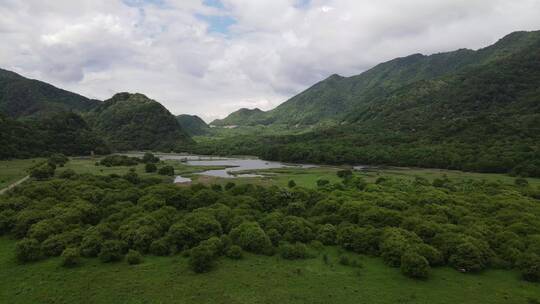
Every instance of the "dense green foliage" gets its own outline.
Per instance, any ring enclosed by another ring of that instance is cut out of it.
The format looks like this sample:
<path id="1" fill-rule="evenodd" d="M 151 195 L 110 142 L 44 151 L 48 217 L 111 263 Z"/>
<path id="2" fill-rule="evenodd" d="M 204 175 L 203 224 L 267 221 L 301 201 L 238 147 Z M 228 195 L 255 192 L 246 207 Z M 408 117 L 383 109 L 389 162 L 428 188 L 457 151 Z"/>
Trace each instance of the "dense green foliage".
<path id="1" fill-rule="evenodd" d="M 308 246 L 336 245 L 354 253 L 379 256 L 391 267 L 401 267 L 402 273 L 415 278 L 425 278 L 433 266 L 449 265 L 462 272 L 477 272 L 489 268 L 519 269 L 526 280 L 538 280 L 538 257 L 540 253 L 540 190 L 535 188 L 477 181 L 437 181 L 435 186 L 420 178 L 413 180 L 382 178 L 375 183 L 356 183 L 358 177 L 347 174 L 342 183 L 326 185 L 317 189 L 264 187 L 247 184 L 229 186 L 228 190 L 200 185 L 181 187 L 161 183 L 159 179 L 138 178 L 135 173 L 108 176 L 75 175 L 68 178 L 29 182 L 0 197 L 0 232 L 20 239 L 15 252 L 20 262 L 27 262 L 61 254 L 71 247 L 87 257 L 98 257 L 104 262 L 120 261 L 131 249 L 143 254 L 166 255 L 182 252 L 189 256 L 191 268 L 197 272 L 205 272 L 214 268 L 220 256 L 240 257 L 243 250 L 257 254 L 271 255 L 277 252 L 285 259 L 301 259 L 310 257 Z"/>
<path id="2" fill-rule="evenodd" d="M 94 132 L 89 127 L 83 119 L 78 115 L 74 113 L 61 112 L 43 119 L 32 121 L 18 121 L 5 117 L 0 114 L 0 159 L 13 158 L 24 158 L 40 156 L 47 156 L 53 153 L 62 153 L 66 155 L 89 155 L 93 152 L 97 154 L 105 154 L 109 152 L 107 144 Z"/>
<path id="3" fill-rule="evenodd" d="M 190 145 L 192 141 L 188 134 L 181 128 L 176 119 L 169 111 L 156 101 L 152 100 L 141 94 L 118 93 L 110 99 L 105 101 L 98 107 L 94 109 L 85 116 L 90 126 L 102 135 L 115 149 L 123 151 L 128 150 L 155 150 L 169 152 L 175 149 L 181 149 L 186 145 Z"/>
<path id="4" fill-rule="evenodd" d="M 261 115 L 265 115 L 263 111 L 257 108 L 253 109 L 242 108 L 242 109 L 236 111 L 232 113 L 223 119 L 217 119 L 211 122 L 211 125 L 216 126 L 227 126 L 244 125 L 248 125 L 257 124 L 258 120 Z"/>
<path id="5" fill-rule="evenodd" d="M 185 132 L 192 136 L 208 134 L 211 128 L 199 117 L 195 115 L 190 115 L 184 114 L 176 116 L 177 121 Z"/>
<path id="6" fill-rule="evenodd" d="M 63 90 L 46 83 L 40 81 L 28 79 L 10 71 L 0 69 L 0 112 L 10 118 L 29 118 L 42 117 L 61 112 L 69 111 L 84 112 L 96 107 L 99 103 L 99 101 L 88 99 L 80 95 Z"/>
<path id="7" fill-rule="evenodd" d="M 338 84 L 351 82 L 351 88 L 358 89 L 363 97 L 350 97 L 354 105 L 343 113 L 341 124 L 331 127 L 321 127 L 299 135 L 277 136 L 240 136 L 201 143 L 194 151 L 206 154 L 254 154 L 266 159 L 297 162 L 330 163 L 388 164 L 402 166 L 431 167 L 471 171 L 505 173 L 527 176 L 540 176 L 540 91 L 540 32 L 519 32 L 506 37 L 493 46 L 477 51 L 460 51 L 426 57 L 418 55 L 396 60 L 377 67 L 361 75 L 341 80 L 335 77 L 317 86 L 313 94 L 333 104 L 336 98 L 332 92 L 344 94 L 353 89 L 341 88 Z M 394 81 L 380 76 L 397 77 L 400 81 Z M 311 102 L 315 97 L 306 97 L 304 103 Z M 291 109 L 285 112 L 297 117 Z M 440 72 L 441 67 L 447 67 L 447 71 Z M 404 67 L 397 64 L 404 61 Z M 309 90 L 302 94 L 311 94 Z"/>

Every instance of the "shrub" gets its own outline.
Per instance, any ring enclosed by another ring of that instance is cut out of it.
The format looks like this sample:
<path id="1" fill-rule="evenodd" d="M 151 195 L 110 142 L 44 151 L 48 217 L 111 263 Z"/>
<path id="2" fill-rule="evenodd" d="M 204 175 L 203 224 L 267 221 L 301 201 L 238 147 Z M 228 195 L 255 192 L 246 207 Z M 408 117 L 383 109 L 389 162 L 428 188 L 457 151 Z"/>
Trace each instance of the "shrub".
<path id="1" fill-rule="evenodd" d="M 94 234 L 87 234 L 87 235 L 83 237 L 81 244 L 81 254 L 86 257 L 97 257 L 101 250 L 101 246 L 103 242 L 103 238 L 101 236 Z"/>
<path id="2" fill-rule="evenodd" d="M 297 184 L 296 183 L 294 180 L 289 180 L 288 185 L 289 188 L 293 188 L 296 187 Z"/>
<path id="3" fill-rule="evenodd" d="M 142 263 L 142 255 L 138 252 L 140 251 L 132 250 L 130 249 L 126 255 L 126 259 L 129 265 L 136 265 Z"/>
<path id="4" fill-rule="evenodd" d="M 201 273 L 209 271 L 213 266 L 215 258 L 215 254 L 212 247 L 203 244 L 195 247 L 190 250 L 189 263 L 192 270 L 197 273 Z"/>
<path id="5" fill-rule="evenodd" d="M 54 167 L 49 164 L 45 164 L 33 169 L 30 174 L 31 177 L 36 179 L 38 180 L 42 180 L 50 178 L 54 176 L 55 171 L 55 167 Z"/>
<path id="6" fill-rule="evenodd" d="M 64 154 L 56 153 L 57 154 L 53 154 L 48 158 L 47 162 L 51 165 L 54 166 L 63 167 L 68 161 L 69 160 Z"/>
<path id="7" fill-rule="evenodd" d="M 517 186 L 521 187 L 525 187 L 529 185 L 528 181 L 524 178 L 517 178 L 514 180 L 514 184 Z"/>
<path id="8" fill-rule="evenodd" d="M 236 245 L 232 245 L 228 250 L 227 249 L 226 256 L 232 259 L 241 259 L 243 255 L 242 253 L 242 249 L 241 247 Z"/>
<path id="9" fill-rule="evenodd" d="M 158 157 L 154 156 L 154 154 L 147 152 L 147 154 L 146 152 L 142 158 L 142 162 L 147 163 L 156 163 L 160 161 L 160 159 Z"/>
<path id="10" fill-rule="evenodd" d="M 298 259 L 306 259 L 308 256 L 308 250 L 306 245 L 302 243 L 294 243 L 296 244 L 285 243 L 280 246 L 279 251 L 282 258 L 291 260 Z"/>
<path id="11" fill-rule="evenodd" d="M 166 237 L 164 237 L 159 239 L 152 242 L 150 246 L 150 253 L 157 256 L 166 256 L 170 254 L 171 252 L 171 245 L 169 239 Z"/>
<path id="12" fill-rule="evenodd" d="M 337 231 L 334 225 L 330 224 L 326 224 L 324 225 L 319 227 L 317 235 L 317 239 L 325 245 L 335 245 L 337 233 Z"/>
<path id="13" fill-rule="evenodd" d="M 139 162 L 141 160 L 135 157 L 130 157 L 123 155 L 111 155 L 104 158 L 100 161 L 100 164 L 106 166 L 106 167 L 119 166 L 136 166 Z"/>
<path id="14" fill-rule="evenodd" d="M 236 185 L 235 183 L 231 182 L 227 182 L 225 186 L 225 190 L 229 190 L 235 187 Z"/>
<path id="15" fill-rule="evenodd" d="M 482 248 L 472 243 L 467 241 L 467 242 L 462 243 L 456 247 L 456 252 L 450 256 L 449 263 L 457 269 L 463 272 L 475 272 L 479 271 L 483 269 L 487 266 L 488 258 L 486 254 Z"/>
<path id="16" fill-rule="evenodd" d="M 80 256 L 80 250 L 77 248 L 69 247 L 71 248 L 66 248 L 62 253 L 61 255 L 62 259 L 61 265 L 64 267 L 74 267 L 80 265 L 81 261 Z"/>
<path id="17" fill-rule="evenodd" d="M 145 172 L 150 173 L 156 172 L 157 170 L 157 166 L 155 164 L 151 163 L 146 163 L 145 168 Z"/>
<path id="18" fill-rule="evenodd" d="M 348 170 L 341 170 L 337 172 L 337 176 L 340 178 L 345 178 L 343 179 L 351 177 L 353 173 L 350 169 L 346 169 Z"/>
<path id="19" fill-rule="evenodd" d="M 405 275 L 409 277 L 419 279 L 423 279 L 428 277 L 429 268 L 429 264 L 427 260 L 422 256 L 412 250 L 408 250 L 401 256 L 401 272 Z"/>
<path id="20" fill-rule="evenodd" d="M 317 182 L 316 181 L 318 187 L 323 187 L 329 184 L 330 182 L 328 180 L 324 179 L 318 179 Z"/>
<path id="21" fill-rule="evenodd" d="M 41 251 L 39 242 L 37 240 L 25 238 L 21 240 L 16 243 L 15 251 L 16 257 L 19 262 L 27 262 L 36 261 L 41 258 Z"/>
<path id="22" fill-rule="evenodd" d="M 171 166 L 163 166 L 165 167 L 161 167 L 158 171 L 158 174 L 168 176 L 173 176 L 174 174 L 174 168 Z"/>
<path id="23" fill-rule="evenodd" d="M 78 175 L 76 173 L 74 170 L 70 169 L 67 169 L 63 171 L 57 176 L 60 178 L 66 179 L 70 179 Z"/>
<path id="24" fill-rule="evenodd" d="M 521 256 L 519 261 L 518 266 L 521 272 L 522 277 L 526 280 L 532 282 L 540 282 L 540 256 L 532 253 L 528 253 Z"/>
<path id="25" fill-rule="evenodd" d="M 125 242 L 117 240 L 109 240 L 104 242 L 99 253 L 99 257 L 102 262 L 113 262 L 120 261 L 123 257 L 126 246 Z"/>
<path id="26" fill-rule="evenodd" d="M 267 254 L 271 249 L 271 242 L 269 238 L 261 228 L 258 223 L 254 222 L 245 222 L 240 225 L 231 231 L 230 236 L 234 244 L 239 245 L 243 249 L 247 251 L 259 254 Z"/>

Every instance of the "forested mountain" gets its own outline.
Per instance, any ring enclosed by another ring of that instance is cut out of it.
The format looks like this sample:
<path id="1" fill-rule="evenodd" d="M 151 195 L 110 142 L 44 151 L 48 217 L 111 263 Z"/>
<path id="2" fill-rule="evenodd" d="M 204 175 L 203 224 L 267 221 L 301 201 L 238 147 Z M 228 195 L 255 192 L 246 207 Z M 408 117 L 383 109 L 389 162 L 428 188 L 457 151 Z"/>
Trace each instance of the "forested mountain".
<path id="1" fill-rule="evenodd" d="M 199 146 L 199 152 L 213 153 L 256 154 L 268 159 L 303 162 L 381 164 L 444 168 L 491 172 L 508 172 L 528 176 L 540 176 L 540 32 L 520 32 L 509 35 L 493 46 L 477 52 L 458 51 L 466 55 L 461 61 L 450 59 L 450 53 L 435 56 L 445 56 L 445 64 L 438 64 L 443 57 L 422 57 L 431 64 L 414 65 L 419 77 L 408 68 L 400 69 L 404 60 L 418 61 L 415 56 L 384 64 L 366 73 L 374 75 L 384 67 L 395 82 L 388 82 L 388 78 L 369 77 L 363 74 L 356 77 L 357 83 L 363 83 L 359 96 L 372 96 L 368 99 L 359 99 L 340 115 L 341 123 L 333 128 L 321 128 L 298 136 L 256 137 L 246 137 L 220 142 L 213 146 Z M 346 95 L 354 86 L 350 85 L 355 78 L 342 78 L 334 76 L 301 94 L 314 94 L 310 102 L 329 101 L 326 96 L 336 96 L 333 92 Z M 444 73 L 433 72 L 449 66 Z M 367 79 L 380 79 L 372 84 Z M 284 107 L 292 107 L 295 103 L 288 103 Z M 472 64 L 471 55 L 476 58 Z M 345 85 L 340 89 L 335 89 L 340 85 Z M 415 78 L 411 84 L 409 78 Z"/>
<path id="2" fill-rule="evenodd" d="M 105 154 L 109 152 L 109 149 L 105 142 L 92 131 L 81 117 L 74 113 L 64 112 L 60 112 L 38 120 L 24 121 L 20 121 L 6 117 L 0 114 L 0 159 L 13 158 L 21 158 L 41 156 L 47 156 L 52 153 L 60 153 L 78 156 L 85 155 L 89 155 L 93 152 L 97 154 Z"/>
<path id="3" fill-rule="evenodd" d="M 259 124 L 264 117 L 265 112 L 257 108 L 253 109 L 242 108 L 242 109 L 236 111 L 232 113 L 223 119 L 217 119 L 211 122 L 211 125 L 218 126 L 222 126 L 245 125 L 250 125 Z"/>
<path id="4" fill-rule="evenodd" d="M 80 95 L 57 88 L 49 84 L 36 80 L 29 79 L 10 71 L 0 69 L 0 113 L 12 118 L 29 118 L 42 117 L 47 115 L 65 111 L 85 112 L 97 106 L 99 101 L 89 99 Z"/>
<path id="5" fill-rule="evenodd" d="M 177 120 L 180 125 L 188 134 L 192 136 L 197 135 L 203 135 L 208 133 L 210 129 L 208 125 L 199 117 L 196 115 L 191 115 L 184 114 L 176 116 Z"/>
<path id="6" fill-rule="evenodd" d="M 182 128 L 179 124 L 175 116 L 170 113 L 164 106 L 142 94 L 118 93 L 110 99 L 105 101 L 85 116 L 90 126 L 98 132 L 111 144 L 114 149 L 121 150 L 150 150 L 169 151 L 192 143 L 192 139 Z"/>
<path id="7" fill-rule="evenodd" d="M 218 125 L 230 124 L 241 125 L 268 124 L 310 125 L 317 124 L 326 120 L 340 121 L 349 113 L 359 107 L 382 102 L 396 90 L 421 81 L 431 80 L 450 75 L 455 75 L 464 71 L 470 69 L 497 61 L 530 49 L 540 40 L 540 32 L 515 32 L 505 37 L 492 46 L 476 51 L 464 49 L 427 56 L 416 54 L 382 63 L 359 75 L 350 77 L 344 77 L 337 75 L 333 75 L 290 99 L 271 111 L 265 112 L 260 111 L 249 115 L 237 115 L 241 111 L 245 113 L 244 109 L 234 113 L 225 119 L 226 123 L 215 124 Z"/>

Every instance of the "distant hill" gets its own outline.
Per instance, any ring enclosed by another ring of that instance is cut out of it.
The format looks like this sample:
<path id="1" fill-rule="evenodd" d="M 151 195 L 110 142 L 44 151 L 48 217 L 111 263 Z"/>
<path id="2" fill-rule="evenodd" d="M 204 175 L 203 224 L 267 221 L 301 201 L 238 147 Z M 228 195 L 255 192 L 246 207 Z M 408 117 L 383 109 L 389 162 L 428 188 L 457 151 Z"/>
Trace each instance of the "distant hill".
<path id="1" fill-rule="evenodd" d="M 242 109 L 236 111 L 232 113 L 223 119 L 217 119 L 211 122 L 210 125 L 219 126 L 247 125 L 252 125 L 262 123 L 264 120 L 264 116 L 265 112 L 257 108 L 253 109 L 242 108 Z"/>
<path id="2" fill-rule="evenodd" d="M 245 109 L 235 112 L 216 125 L 230 124 L 241 125 L 266 124 L 312 125 L 331 120 L 339 122 L 357 108 L 378 102 L 389 96 L 396 90 L 420 81 L 436 79 L 448 75 L 452 75 L 481 65 L 500 60 L 529 48 L 537 42 L 540 36 L 540 32 L 515 32 L 505 37 L 492 46 L 476 51 L 464 49 L 427 56 L 418 54 L 396 59 L 380 64 L 369 70 L 357 76 L 345 77 L 334 75 L 316 84 L 268 112 L 244 113 Z"/>
<path id="3" fill-rule="evenodd" d="M 197 135 L 202 135 L 206 134 L 210 131 L 210 127 L 199 117 L 195 115 L 182 114 L 175 117 L 180 125 L 188 134 L 192 136 Z"/>
<path id="4" fill-rule="evenodd" d="M 49 84 L 36 80 L 28 79 L 20 75 L 10 71 L 0 69 L 0 113 L 12 118 L 37 118 L 64 111 L 85 112 L 99 105 L 99 101 L 89 99 L 80 95 L 57 88 Z"/>
<path id="5" fill-rule="evenodd" d="M 518 32 L 508 35 L 492 46 L 478 51 L 460 51 L 429 56 L 415 55 L 390 61 L 358 76 L 346 78 L 334 76 L 314 86 L 275 109 L 264 114 L 266 119 L 273 118 L 273 122 L 311 123 L 325 119 L 336 119 L 339 123 L 329 128 L 320 127 L 299 135 L 237 138 L 214 143 L 207 151 L 222 154 L 256 154 L 266 159 L 299 162 L 365 164 L 387 164 L 403 166 L 431 167 L 486 172 L 506 172 L 526 176 L 540 176 L 540 32 Z M 206 153 L 202 144 L 197 152 Z"/>
<path id="6" fill-rule="evenodd" d="M 118 93 L 110 99 L 105 101 L 85 116 L 90 126 L 102 135 L 116 150 L 149 150 L 170 151 L 190 144 L 193 142 L 191 138 L 182 128 L 179 124 L 175 116 L 170 113 L 165 107 L 156 101 L 149 98 L 142 94 Z"/>
<path id="7" fill-rule="evenodd" d="M 0 159 L 15 158 L 23 158 L 41 156 L 47 156 L 51 153 L 61 153 L 74 156 L 89 155 L 93 152 L 97 154 L 104 154 L 109 153 L 109 148 L 105 142 L 92 130 L 80 116 L 74 113 L 64 112 L 60 112 L 37 120 L 21 121 L 6 117 L 0 114 Z"/>

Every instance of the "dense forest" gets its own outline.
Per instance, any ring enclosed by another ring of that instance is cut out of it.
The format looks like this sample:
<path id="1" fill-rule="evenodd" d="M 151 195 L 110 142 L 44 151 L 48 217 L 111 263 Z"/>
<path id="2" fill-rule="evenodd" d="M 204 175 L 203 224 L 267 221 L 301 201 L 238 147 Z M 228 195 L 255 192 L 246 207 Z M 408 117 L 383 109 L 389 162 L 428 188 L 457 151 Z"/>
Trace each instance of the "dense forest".
<path id="1" fill-rule="evenodd" d="M 85 117 L 91 127 L 104 137 L 114 148 L 121 151 L 132 150 L 142 150 L 146 149 L 166 152 L 175 149 L 181 149 L 182 144 L 192 144 L 192 139 L 181 127 L 174 116 L 164 107 L 159 103 L 141 94 L 118 93 L 110 99 L 105 101 L 98 107 L 89 112 Z"/>
<path id="2" fill-rule="evenodd" d="M 176 116 L 178 122 L 182 128 L 187 133 L 191 136 L 202 135 L 208 134 L 210 132 L 210 128 L 201 118 L 196 115 L 191 115 L 184 114 Z"/>
<path id="3" fill-rule="evenodd" d="M 91 130 L 82 117 L 77 114 L 68 112 L 61 112 L 38 120 L 22 121 L 15 120 L 5 117 L 0 114 L 0 159 L 19 158 L 25 158 L 41 156 L 48 156 L 53 153 L 62 153 L 77 156 L 96 154 L 105 154 L 110 152 L 108 145 L 92 130 Z"/>
<path id="4" fill-rule="evenodd" d="M 477 52 L 461 51 L 434 56 L 445 56 L 455 60 L 462 53 L 476 61 L 462 59 L 467 65 L 436 78 L 420 80 L 395 89 L 383 82 L 385 89 L 369 88 L 370 101 L 358 103 L 344 115 L 341 122 L 329 126 L 320 126 L 299 135 L 267 136 L 238 136 L 216 141 L 207 141 L 195 147 L 193 151 L 206 154 L 254 154 L 270 160 L 340 164 L 386 164 L 402 166 L 430 167 L 485 172 L 509 173 L 525 176 L 540 176 L 540 72 L 540 32 L 511 34 L 493 46 Z M 314 94 L 329 101 L 336 97 L 333 92 L 346 93 L 347 89 L 342 86 L 341 77 L 335 76 L 301 94 Z M 422 64 L 422 71 L 438 70 L 440 64 L 446 66 L 450 59 L 430 58 L 430 62 Z M 392 70 L 404 79 L 412 72 L 407 69 Z M 397 63 L 391 62 L 375 68 L 364 74 L 371 75 L 382 68 Z M 397 61 L 409 60 L 416 61 L 417 56 Z M 366 78 L 362 73 L 357 80 Z"/>
<path id="5" fill-rule="evenodd" d="M 0 112 L 10 118 L 20 118 L 24 119 L 35 118 L 39 118 L 60 112 L 73 111 L 80 113 L 90 110 L 98 105 L 99 101 L 89 99 L 80 95 L 57 88 L 49 84 L 36 80 L 29 79 L 10 71 L 0 69 Z"/>
<path id="6" fill-rule="evenodd" d="M 116 175 L 105 176 L 81 175 L 65 169 L 54 177 L 39 178 L 0 197 L 0 233 L 11 235 L 19 239 L 16 248 L 17 259 L 23 263 L 62 255 L 62 265 L 72 267 L 81 264 L 80 257 L 97 257 L 106 263 L 124 259 L 133 264 L 141 262 L 145 255 L 167 256 L 181 253 L 189 257 L 192 269 L 196 272 L 212 271 L 216 260 L 224 256 L 234 259 L 241 259 L 243 251 L 265 255 L 277 255 L 285 259 L 300 259 L 313 258 L 316 251 L 323 246 L 338 246 L 347 251 L 381 257 L 389 267 L 399 267 L 404 275 L 414 278 L 427 278 L 432 267 L 448 265 L 461 272 L 479 272 L 488 268 L 519 269 L 526 280 L 536 281 L 540 280 L 540 191 L 528 185 L 526 180 L 516 178 L 516 185 L 479 181 L 451 181 L 442 177 L 431 183 L 421 177 L 411 180 L 380 178 L 374 183 L 369 183 L 347 170 L 338 172 L 341 182 L 333 184 L 319 179 L 317 190 L 298 188 L 292 180 L 288 188 L 264 187 L 248 184 L 236 185 L 232 182 L 224 185 L 180 187 L 163 183 L 158 179 L 139 177 L 133 170 L 122 176 Z M 141 161 L 156 162 L 155 158 L 146 157 Z M 343 264 L 354 265 L 354 261 L 344 260 Z"/>

